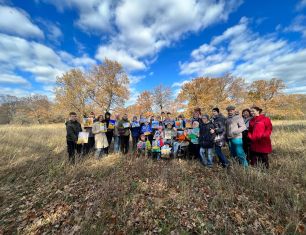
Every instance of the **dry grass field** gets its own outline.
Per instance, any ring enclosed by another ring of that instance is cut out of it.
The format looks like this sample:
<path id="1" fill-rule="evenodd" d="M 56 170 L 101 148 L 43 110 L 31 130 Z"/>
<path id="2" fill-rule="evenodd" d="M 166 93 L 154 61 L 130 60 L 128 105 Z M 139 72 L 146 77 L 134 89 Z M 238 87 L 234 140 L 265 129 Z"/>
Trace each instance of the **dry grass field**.
<path id="1" fill-rule="evenodd" d="M 67 164 L 64 125 L 18 126 L 0 126 L 0 234 L 170 234 L 305 234 L 306 212 L 306 121 L 274 121 L 273 143 L 274 151 L 271 157 L 271 167 L 269 171 L 251 167 L 246 170 L 235 164 L 228 171 L 216 166 L 212 169 L 203 168 L 197 161 L 189 161 L 177 159 L 169 161 L 154 161 L 147 159 L 137 159 L 133 156 L 110 155 L 98 161 L 92 156 L 79 160 L 75 167 Z"/>

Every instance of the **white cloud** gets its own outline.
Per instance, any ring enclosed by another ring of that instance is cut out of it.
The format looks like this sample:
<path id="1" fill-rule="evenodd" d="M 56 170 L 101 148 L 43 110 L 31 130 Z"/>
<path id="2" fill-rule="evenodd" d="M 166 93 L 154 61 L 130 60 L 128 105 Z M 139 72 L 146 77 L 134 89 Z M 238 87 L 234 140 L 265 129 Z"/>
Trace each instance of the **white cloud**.
<path id="1" fill-rule="evenodd" d="M 29 91 L 24 89 L 17 88 L 3 87 L 0 86 L 0 95 L 8 95 L 8 94 L 12 96 L 22 97 L 27 96 L 33 94 Z"/>
<path id="2" fill-rule="evenodd" d="M 125 105 L 126 107 L 132 105 L 136 103 L 137 99 L 140 94 L 140 93 L 136 88 L 131 86 L 129 89 L 130 91 L 130 98 L 126 101 Z"/>
<path id="3" fill-rule="evenodd" d="M 133 85 L 138 83 L 146 77 L 143 75 L 136 75 L 138 76 L 132 75 L 128 75 L 129 80 L 131 85 Z"/>
<path id="4" fill-rule="evenodd" d="M 76 9 L 79 14 L 79 18 L 74 22 L 77 26 L 86 32 L 91 33 L 99 33 L 111 30 L 111 20 L 113 12 L 111 9 L 114 3 L 110 0 L 106 0 L 102 1 L 98 0 L 64 0 L 66 1 L 58 0 L 40 0 L 40 1 L 48 3 L 55 5 L 58 10 L 62 12 L 66 9 Z"/>
<path id="5" fill-rule="evenodd" d="M 302 15 L 300 15 L 296 17 L 295 18 L 290 26 L 285 28 L 284 31 L 287 32 L 296 32 L 301 33 L 304 38 L 306 38 L 306 16 Z"/>
<path id="6" fill-rule="evenodd" d="M 13 74 L 17 70 L 30 74 L 38 83 L 54 83 L 57 77 L 73 67 L 77 67 L 85 70 L 87 66 L 95 64 L 95 60 L 91 59 L 86 55 L 79 57 L 75 57 L 68 53 L 63 51 L 58 52 L 42 44 L 32 41 L 28 41 L 22 38 L 3 34 L 0 34 L 0 73 L 5 74 Z M 1 78 L 6 81 L 11 80 L 11 84 L 13 78 L 20 83 L 25 80 L 20 77 L 13 77 Z"/>
<path id="7" fill-rule="evenodd" d="M 27 14 L 23 11 L 19 9 L 7 6 L 0 5 L 0 32 L 7 33 L 7 34 L 16 35 L 24 37 L 35 38 L 44 38 L 44 34 L 40 28 L 34 24 L 32 23 Z"/>
<path id="8" fill-rule="evenodd" d="M 100 60 L 101 61 L 103 61 L 106 57 L 113 60 L 117 60 L 120 63 L 128 70 L 141 70 L 146 68 L 145 64 L 142 62 L 134 58 L 127 53 L 123 50 L 118 50 L 111 48 L 113 47 L 105 46 L 101 46 L 98 50 L 96 56 L 96 58 Z"/>
<path id="9" fill-rule="evenodd" d="M 191 60 L 180 64 L 181 74 L 201 76 L 218 76 L 227 73 L 231 73 L 236 76 L 240 77 L 244 77 L 247 81 L 251 81 L 259 79 L 269 79 L 274 77 L 282 79 L 288 84 L 292 81 L 297 82 L 302 82 L 305 86 L 306 74 L 306 68 L 305 64 L 306 58 L 306 48 L 296 48 L 295 44 L 276 37 L 276 35 L 265 35 L 261 36 L 253 32 L 249 27 L 249 22 L 246 18 L 242 18 L 238 24 L 226 30 L 223 34 L 212 39 L 209 44 L 205 44 L 191 52 Z"/>
<path id="10" fill-rule="evenodd" d="M 20 76 L 19 76 L 12 74 L 1 74 L 0 77 L 0 84 L 4 84 L 8 85 L 13 84 L 26 85 L 30 85 L 29 81 L 28 81 Z"/>
<path id="11" fill-rule="evenodd" d="M 176 82 L 172 84 L 173 89 L 174 88 L 177 87 L 181 88 L 184 84 L 188 83 L 190 80 L 185 80 L 181 82 Z"/>
<path id="12" fill-rule="evenodd" d="M 306 0 L 299 0 L 298 4 L 296 6 L 296 10 L 301 11 L 299 10 L 303 10 L 306 6 Z"/>
<path id="13" fill-rule="evenodd" d="M 36 21 L 45 28 L 47 38 L 53 42 L 57 44 L 59 44 L 60 39 L 63 37 L 63 34 L 60 28 L 58 23 L 54 23 L 50 21 L 40 18 Z"/>
<path id="14" fill-rule="evenodd" d="M 304 86 L 294 87 L 290 88 L 286 88 L 285 91 L 285 92 L 295 94 L 306 94 L 306 85 Z"/>
<path id="15" fill-rule="evenodd" d="M 156 58 L 156 56 L 160 50 L 171 45 L 188 33 L 202 30 L 213 24 L 226 21 L 230 13 L 236 9 L 242 2 L 242 0 L 222 0 L 218 1 L 204 0 L 200 1 L 194 0 L 176 1 L 178 0 L 155 0 L 157 1 L 129 0 L 114 1 L 106 0 L 102 1 L 96 0 L 69 0 L 65 1 L 57 0 L 40 0 L 54 5 L 61 11 L 71 8 L 77 9 L 79 13 L 79 17 L 75 23 L 84 31 L 90 33 L 99 33 L 104 36 L 104 32 L 110 32 L 107 43 L 99 46 L 95 57 L 102 61 L 106 55 L 121 62 L 128 71 L 137 70 L 145 70 Z"/>

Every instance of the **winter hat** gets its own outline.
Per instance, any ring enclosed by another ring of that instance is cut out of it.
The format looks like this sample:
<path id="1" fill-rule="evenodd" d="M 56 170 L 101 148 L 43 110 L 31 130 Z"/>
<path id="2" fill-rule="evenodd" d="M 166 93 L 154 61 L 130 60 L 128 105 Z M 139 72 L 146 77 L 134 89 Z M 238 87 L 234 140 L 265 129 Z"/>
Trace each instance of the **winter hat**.
<path id="1" fill-rule="evenodd" d="M 220 113 L 220 111 L 218 107 L 216 107 L 211 110 L 213 111 L 217 111 L 215 112 Z"/>
<path id="2" fill-rule="evenodd" d="M 208 118 L 206 119 L 209 120 L 209 115 L 208 114 L 204 114 L 203 116 L 202 114 L 202 119 L 204 118 Z"/>
<path id="3" fill-rule="evenodd" d="M 234 110 L 237 108 L 233 105 L 229 105 L 226 109 L 227 111 Z"/>

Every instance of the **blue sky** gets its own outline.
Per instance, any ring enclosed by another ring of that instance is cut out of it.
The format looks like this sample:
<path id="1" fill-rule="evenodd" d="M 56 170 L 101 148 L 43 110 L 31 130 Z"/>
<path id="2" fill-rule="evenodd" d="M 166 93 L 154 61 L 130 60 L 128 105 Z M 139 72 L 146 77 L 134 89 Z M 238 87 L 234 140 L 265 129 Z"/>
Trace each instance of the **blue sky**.
<path id="1" fill-rule="evenodd" d="M 0 94 L 7 94 L 21 96 L 38 93 L 54 98 L 52 91 L 57 76 L 72 68 L 77 67 L 85 71 L 92 65 L 101 63 L 105 57 L 117 60 L 122 63 L 131 80 L 130 89 L 132 94 L 128 104 L 132 104 L 142 90 L 151 89 L 156 85 L 163 84 L 171 87 L 176 95 L 183 84 L 196 76 L 218 76 L 228 73 L 245 78 L 247 82 L 259 79 L 281 78 L 287 83 L 287 93 L 306 93 L 306 0 L 258 0 L 254 1 L 248 0 L 186 0 L 182 1 L 172 0 L 157 0 L 153 1 L 135 0 L 65 0 L 0 0 Z"/>

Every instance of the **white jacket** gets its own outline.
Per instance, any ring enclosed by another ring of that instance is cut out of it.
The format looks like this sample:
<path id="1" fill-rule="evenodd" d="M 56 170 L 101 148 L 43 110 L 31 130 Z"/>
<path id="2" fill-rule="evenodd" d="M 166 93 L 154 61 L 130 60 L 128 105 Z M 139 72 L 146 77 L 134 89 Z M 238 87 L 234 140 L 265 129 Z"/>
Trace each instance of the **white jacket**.
<path id="1" fill-rule="evenodd" d="M 95 136 L 95 146 L 97 149 L 104 148 L 108 147 L 108 143 L 107 138 L 105 133 L 100 131 L 100 127 L 101 121 L 100 123 L 99 121 L 94 123 L 92 128 L 92 132 Z"/>

